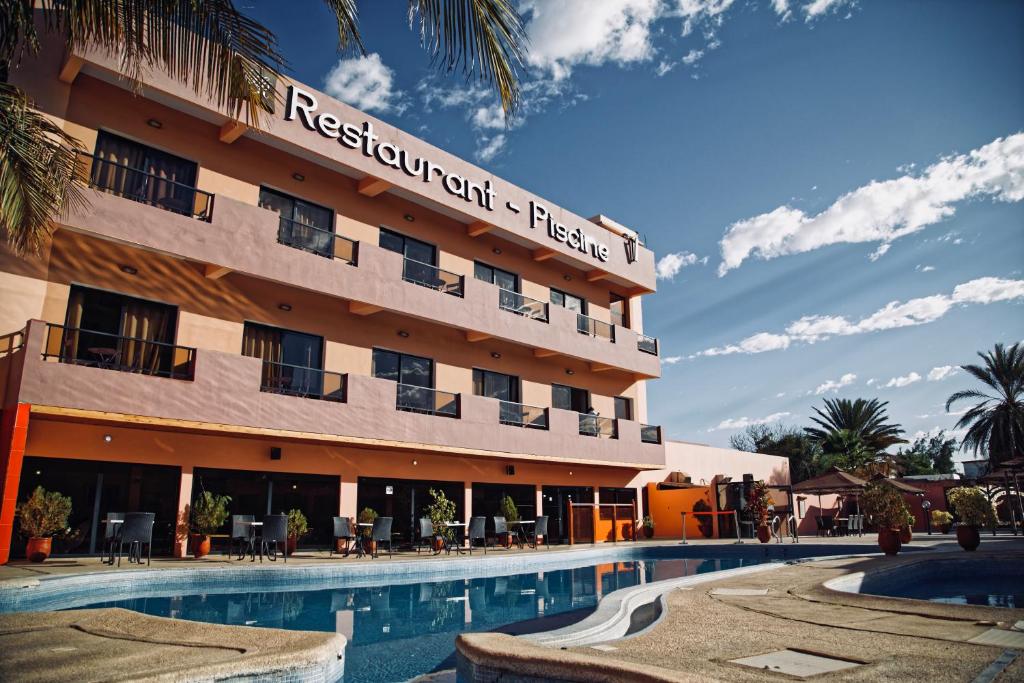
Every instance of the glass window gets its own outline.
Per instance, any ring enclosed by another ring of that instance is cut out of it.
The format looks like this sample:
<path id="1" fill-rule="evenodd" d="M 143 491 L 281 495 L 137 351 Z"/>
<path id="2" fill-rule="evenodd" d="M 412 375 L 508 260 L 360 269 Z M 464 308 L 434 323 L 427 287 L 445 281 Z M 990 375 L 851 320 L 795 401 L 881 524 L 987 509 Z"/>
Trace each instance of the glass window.
<path id="1" fill-rule="evenodd" d="M 516 274 L 479 262 L 475 262 L 474 267 L 474 274 L 476 279 L 495 284 L 504 290 L 519 293 L 519 278 Z"/>
<path id="2" fill-rule="evenodd" d="M 629 420 L 633 419 L 632 399 L 624 397 L 614 397 L 615 417 L 618 419 Z"/>
<path id="3" fill-rule="evenodd" d="M 583 299 L 574 295 L 563 292 L 555 289 L 551 289 L 551 302 L 552 304 L 564 307 L 581 314 L 586 315 L 587 311 L 587 302 Z"/>
<path id="4" fill-rule="evenodd" d="M 589 394 L 586 390 L 557 384 L 552 384 L 552 406 L 559 409 L 570 410 L 580 413 L 586 413 L 589 408 Z"/>
<path id="5" fill-rule="evenodd" d="M 474 395 L 488 397 L 515 403 L 519 403 L 519 378 L 514 376 L 480 369 L 473 369 Z"/>
<path id="6" fill-rule="evenodd" d="M 610 312 L 612 324 L 622 327 L 629 328 L 629 320 L 628 301 L 623 297 L 614 293 L 610 293 Z"/>
<path id="7" fill-rule="evenodd" d="M 409 355 L 381 349 L 374 349 L 372 360 L 373 364 L 372 373 L 374 377 L 396 381 L 402 384 L 429 388 L 433 388 L 433 363 L 431 359 Z"/>
<path id="8" fill-rule="evenodd" d="M 431 244 L 409 237 L 400 234 L 387 229 L 380 228 L 379 247 L 402 254 L 408 259 L 432 266 L 436 266 L 436 248 Z"/>
<path id="9" fill-rule="evenodd" d="M 324 207 L 313 204 L 261 186 L 259 200 L 259 205 L 263 208 L 273 211 L 292 221 L 324 230 L 331 230 L 333 221 L 333 211 Z"/>
<path id="10" fill-rule="evenodd" d="M 280 363 L 307 368 L 322 369 L 322 357 L 323 339 L 319 336 L 254 323 L 246 322 L 244 326 L 242 354 L 275 363 Z"/>

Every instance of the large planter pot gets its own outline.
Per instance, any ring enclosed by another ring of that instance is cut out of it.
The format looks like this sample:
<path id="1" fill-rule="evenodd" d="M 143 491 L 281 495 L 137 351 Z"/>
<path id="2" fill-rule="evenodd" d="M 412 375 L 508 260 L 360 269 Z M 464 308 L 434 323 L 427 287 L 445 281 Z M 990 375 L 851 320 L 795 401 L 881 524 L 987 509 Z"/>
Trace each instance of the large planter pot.
<path id="1" fill-rule="evenodd" d="M 900 530 L 900 540 L 901 544 L 907 544 L 911 542 L 912 538 L 912 531 L 909 526 L 904 525 Z"/>
<path id="2" fill-rule="evenodd" d="M 956 528 L 957 541 L 962 548 L 967 551 L 975 551 L 980 543 L 980 534 L 977 527 L 960 524 Z"/>
<path id="3" fill-rule="evenodd" d="M 293 536 L 289 536 L 286 542 L 286 552 L 289 557 L 296 551 L 297 545 L 297 537 Z"/>
<path id="4" fill-rule="evenodd" d="M 52 537 L 38 538 L 34 537 L 27 540 L 26 549 L 26 557 L 32 562 L 40 563 L 47 559 L 51 553 L 52 547 Z"/>
<path id="5" fill-rule="evenodd" d="M 364 539 L 364 551 L 370 555 L 376 554 L 377 550 L 377 542 L 373 540 L 369 539 Z"/>
<path id="6" fill-rule="evenodd" d="M 939 526 L 939 529 L 940 533 L 944 534 L 948 534 L 950 532 L 952 524 L 944 524 Z"/>
<path id="7" fill-rule="evenodd" d="M 899 531 L 886 528 L 881 528 L 878 533 L 878 545 L 886 555 L 897 555 L 901 546 Z"/>
<path id="8" fill-rule="evenodd" d="M 768 543 L 771 539 L 771 533 L 770 529 L 766 526 L 759 526 L 756 533 L 757 539 L 762 543 Z"/>
<path id="9" fill-rule="evenodd" d="M 433 549 L 435 552 L 439 552 L 443 549 L 444 545 L 444 540 L 440 537 L 435 537 L 433 540 Z M 509 540 L 509 546 L 510 548 L 511 543 Z"/>
<path id="10" fill-rule="evenodd" d="M 211 540 L 209 535 L 197 534 L 192 534 L 191 537 L 192 552 L 195 559 L 199 559 L 209 554 L 211 547 Z"/>
<path id="11" fill-rule="evenodd" d="M 644 537 L 648 539 L 653 538 L 655 530 L 653 526 L 649 527 L 644 525 L 643 530 Z"/>

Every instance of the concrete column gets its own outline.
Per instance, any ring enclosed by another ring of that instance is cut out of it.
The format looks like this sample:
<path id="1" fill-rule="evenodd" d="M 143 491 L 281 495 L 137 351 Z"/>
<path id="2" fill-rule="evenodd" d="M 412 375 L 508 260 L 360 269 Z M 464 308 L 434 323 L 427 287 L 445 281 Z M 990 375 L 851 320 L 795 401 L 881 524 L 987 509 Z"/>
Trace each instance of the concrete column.
<path id="1" fill-rule="evenodd" d="M 0 422 L 0 564 L 6 563 L 9 559 L 13 533 L 13 526 L 23 460 L 27 439 L 30 409 L 30 404 L 20 403 L 3 410 Z"/>
<path id="2" fill-rule="evenodd" d="M 358 515 L 357 504 L 358 485 L 354 479 L 349 480 L 343 475 L 341 478 L 340 489 L 339 512 L 339 516 L 345 516 L 350 518 L 355 522 Z"/>
<path id="3" fill-rule="evenodd" d="M 175 556 L 179 558 L 185 557 L 187 548 L 190 507 L 193 483 L 193 465 L 182 465 L 178 499 L 178 527 L 176 531 L 176 539 L 174 551 Z"/>
<path id="4" fill-rule="evenodd" d="M 465 530 L 466 546 L 468 547 L 469 543 L 468 538 L 468 533 L 469 523 L 473 513 L 472 510 L 472 482 L 466 481 L 468 482 L 464 482 L 464 519 L 462 520 L 466 525 Z"/>
<path id="5" fill-rule="evenodd" d="M 543 509 L 543 500 L 542 485 L 536 483 L 535 488 L 535 506 L 536 504 L 535 512 L 536 516 L 540 516 L 544 514 Z"/>

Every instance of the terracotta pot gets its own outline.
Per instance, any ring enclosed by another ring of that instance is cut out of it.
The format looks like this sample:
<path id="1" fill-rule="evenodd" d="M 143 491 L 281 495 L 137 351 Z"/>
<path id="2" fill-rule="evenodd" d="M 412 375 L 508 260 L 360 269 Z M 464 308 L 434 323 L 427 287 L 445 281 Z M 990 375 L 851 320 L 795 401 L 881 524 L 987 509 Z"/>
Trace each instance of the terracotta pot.
<path id="1" fill-rule="evenodd" d="M 912 538 L 912 532 L 909 526 L 904 525 L 900 530 L 900 540 L 901 544 L 907 544 L 911 542 Z"/>
<path id="2" fill-rule="evenodd" d="M 899 551 L 901 546 L 899 530 L 883 528 L 878 531 L 878 545 L 886 555 L 896 555 Z"/>
<path id="3" fill-rule="evenodd" d="M 194 558 L 199 559 L 209 554 L 211 547 L 211 540 L 209 535 L 195 534 L 191 534 L 191 544 Z"/>
<path id="4" fill-rule="evenodd" d="M 771 533 L 770 529 L 766 526 L 759 526 L 756 533 L 757 539 L 762 543 L 768 543 L 771 539 Z"/>
<path id="5" fill-rule="evenodd" d="M 289 536 L 286 542 L 286 552 L 289 557 L 296 551 L 297 543 L 297 536 Z"/>
<path id="6" fill-rule="evenodd" d="M 364 551 L 369 554 L 376 554 L 377 550 L 377 542 L 373 540 L 369 539 L 364 539 Z"/>
<path id="7" fill-rule="evenodd" d="M 653 538 L 654 534 L 654 527 L 643 526 L 643 530 L 644 536 L 649 539 Z"/>
<path id="8" fill-rule="evenodd" d="M 26 557 L 32 562 L 40 563 L 46 560 L 51 553 L 52 547 L 52 537 L 38 538 L 34 537 L 27 540 L 26 551 Z"/>
<path id="9" fill-rule="evenodd" d="M 959 545 L 966 551 L 975 551 L 980 543 L 980 534 L 977 527 L 960 524 L 957 526 L 956 533 Z"/>
<path id="10" fill-rule="evenodd" d="M 939 529 L 940 533 L 945 534 L 949 533 L 951 529 L 951 524 L 944 524 L 939 527 Z"/>
<path id="11" fill-rule="evenodd" d="M 444 545 L 443 539 L 439 537 L 435 537 L 433 541 L 433 551 L 438 552 L 443 549 Z M 508 542 L 510 548 L 510 541 L 506 541 Z"/>

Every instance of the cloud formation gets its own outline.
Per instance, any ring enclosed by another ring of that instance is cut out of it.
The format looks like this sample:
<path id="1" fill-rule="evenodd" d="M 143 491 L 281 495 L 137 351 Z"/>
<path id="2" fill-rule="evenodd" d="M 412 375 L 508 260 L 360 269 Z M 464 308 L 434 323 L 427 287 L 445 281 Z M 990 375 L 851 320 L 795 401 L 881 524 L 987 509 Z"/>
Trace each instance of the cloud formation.
<path id="1" fill-rule="evenodd" d="M 738 221 L 729 226 L 719 243 L 722 259 L 717 273 L 722 276 L 752 257 L 768 260 L 787 255 L 803 253 L 838 243 L 881 243 L 872 255 L 873 260 L 883 255 L 893 241 L 921 230 L 953 215 L 959 202 L 985 197 L 998 201 L 1013 202 L 1024 200 L 1024 133 L 1015 133 L 966 153 L 943 158 L 917 175 L 909 174 L 885 181 L 873 181 L 841 197 L 820 213 L 809 215 L 800 209 L 782 205 L 769 212 Z"/>
<path id="2" fill-rule="evenodd" d="M 752 354 L 785 349 L 794 343 L 814 343 L 835 337 L 862 334 L 930 323 L 942 317 L 956 306 L 981 305 L 1024 298 L 1024 280 L 1012 280 L 993 277 L 982 277 L 956 286 L 951 294 L 940 294 L 903 301 L 893 301 L 868 316 L 852 322 L 844 316 L 821 315 L 805 316 L 790 323 L 782 333 L 761 332 L 750 336 L 735 344 L 709 348 L 694 354 L 689 357 L 730 355 L 739 353 Z"/>
<path id="3" fill-rule="evenodd" d="M 683 251 L 667 254 L 659 259 L 656 265 L 656 273 L 657 279 L 673 279 L 685 267 L 694 265 L 698 263 L 707 264 L 707 257 L 699 258 L 693 253 Z"/>
<path id="4" fill-rule="evenodd" d="M 676 364 L 682 360 L 683 360 L 683 356 L 677 356 L 669 356 L 662 358 L 662 363 L 668 365 L 672 365 Z"/>
<path id="5" fill-rule="evenodd" d="M 910 372 L 908 375 L 891 378 L 884 386 L 887 388 L 902 388 L 919 381 L 923 378 L 917 372 Z"/>
<path id="6" fill-rule="evenodd" d="M 790 412 L 779 412 L 760 418 L 750 418 L 746 417 L 730 418 L 722 421 L 715 427 L 708 429 L 709 432 L 724 430 L 734 430 L 743 429 L 750 426 L 775 422 L 790 415 Z"/>
<path id="7" fill-rule="evenodd" d="M 384 114 L 402 114 L 409 105 L 403 93 L 394 87 L 394 72 L 382 62 L 379 54 L 372 53 L 364 56 L 340 59 L 326 76 L 324 82 L 324 89 L 326 93 L 359 109 Z"/>
<path id="8" fill-rule="evenodd" d="M 814 395 L 821 395 L 830 392 L 836 393 L 840 389 L 850 385 L 856 381 L 858 375 L 851 373 L 847 373 L 837 380 L 828 380 L 817 387 L 814 391 Z"/>
<path id="9" fill-rule="evenodd" d="M 946 365 L 932 368 L 927 375 L 927 381 L 941 381 L 958 374 L 959 370 L 958 366 Z"/>

